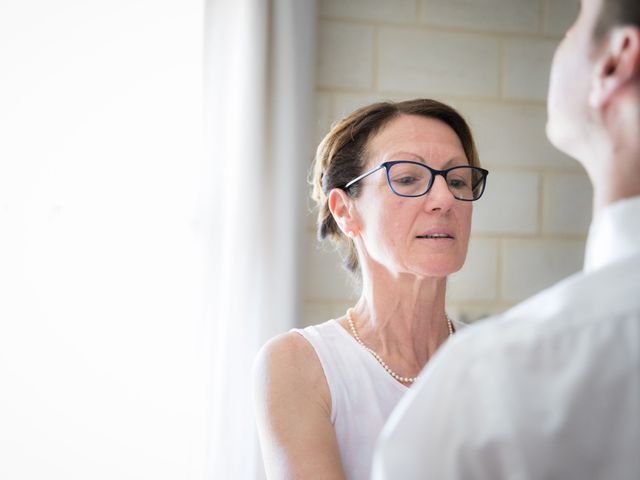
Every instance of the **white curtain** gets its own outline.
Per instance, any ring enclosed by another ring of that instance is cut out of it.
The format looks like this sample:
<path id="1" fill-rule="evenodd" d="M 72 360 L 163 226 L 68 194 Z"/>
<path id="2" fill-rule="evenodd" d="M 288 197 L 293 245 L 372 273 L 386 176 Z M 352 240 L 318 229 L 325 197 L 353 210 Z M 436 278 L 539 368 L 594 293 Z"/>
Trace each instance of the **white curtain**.
<path id="1" fill-rule="evenodd" d="M 269 337 L 295 326 L 298 309 L 298 245 L 304 231 L 302 216 L 306 206 L 306 176 L 312 151 L 312 107 L 314 103 L 315 2 L 295 0 L 209 0 L 207 4 L 205 90 L 206 94 L 208 151 L 212 167 L 204 180 L 209 187 L 211 210 L 210 238 L 213 246 L 210 306 L 213 369 L 211 391 L 212 407 L 209 478 L 250 479 L 264 477 L 254 422 L 251 392 L 251 367 L 256 352 Z"/>
<path id="2" fill-rule="evenodd" d="M 207 373 L 200 350 L 205 315 L 204 266 L 208 257 L 198 227 L 202 208 L 196 195 L 203 161 L 203 81 L 204 3 L 200 0 L 111 0 L 104 2 L 80 0 L 1 0 L 0 5 L 0 375 L 0 478 L 4 480 L 142 480 L 203 479 L 206 471 Z"/>

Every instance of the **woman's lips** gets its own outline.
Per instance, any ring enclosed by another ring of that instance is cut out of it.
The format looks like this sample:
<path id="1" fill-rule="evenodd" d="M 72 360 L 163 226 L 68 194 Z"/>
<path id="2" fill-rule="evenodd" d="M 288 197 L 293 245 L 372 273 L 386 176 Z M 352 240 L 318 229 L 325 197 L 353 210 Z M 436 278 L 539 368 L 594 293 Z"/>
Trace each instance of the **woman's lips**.
<path id="1" fill-rule="evenodd" d="M 453 234 L 453 232 L 447 229 L 431 229 L 416 236 L 416 238 L 423 239 L 454 239 L 455 237 Z"/>

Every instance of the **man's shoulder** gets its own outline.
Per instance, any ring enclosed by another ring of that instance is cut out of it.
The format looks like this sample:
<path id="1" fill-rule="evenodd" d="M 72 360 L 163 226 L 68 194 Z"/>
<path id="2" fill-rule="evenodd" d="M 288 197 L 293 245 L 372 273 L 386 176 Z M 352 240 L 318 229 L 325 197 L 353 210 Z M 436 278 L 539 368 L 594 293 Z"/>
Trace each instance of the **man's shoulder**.
<path id="1" fill-rule="evenodd" d="M 551 446 L 558 451 L 563 447 L 562 459 L 575 454 L 581 464 L 593 453 L 601 452 L 602 446 L 593 440 L 593 432 L 607 431 L 613 425 L 617 428 L 636 414 L 637 393 L 633 379 L 637 379 L 638 325 L 640 318 L 640 260 L 639 256 L 590 273 L 573 275 L 501 315 L 473 324 L 457 333 L 439 350 L 393 412 L 381 436 L 376 471 L 402 471 L 402 478 L 420 478 L 414 473 L 430 471 L 434 478 L 468 478 L 473 475 L 494 478 L 507 476 L 489 472 L 508 471 L 515 454 L 531 465 L 529 471 L 549 464 Z M 634 444 L 635 432 L 632 427 L 612 433 L 611 452 L 625 452 L 625 445 Z M 542 470 L 540 477 L 557 477 Z M 557 440 L 573 438 L 566 446 Z M 527 445 L 526 458 L 519 448 Z"/>
<path id="2" fill-rule="evenodd" d="M 603 322 L 622 321 L 632 315 L 640 315 L 640 255 L 590 273 L 577 273 L 548 288 L 501 314 L 476 322 L 458 333 L 441 353 L 448 357 L 465 357 L 465 362 L 487 362 L 493 358 L 523 354 L 532 349 L 539 349 L 541 345 L 557 343 L 562 338 L 575 338 L 582 333 L 601 326 Z"/>

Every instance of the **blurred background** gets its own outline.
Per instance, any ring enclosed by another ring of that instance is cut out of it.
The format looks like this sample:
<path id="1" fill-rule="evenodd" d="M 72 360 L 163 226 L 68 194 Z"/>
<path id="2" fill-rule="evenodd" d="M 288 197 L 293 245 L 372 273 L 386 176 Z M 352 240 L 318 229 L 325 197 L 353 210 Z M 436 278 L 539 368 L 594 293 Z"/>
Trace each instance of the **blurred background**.
<path id="1" fill-rule="evenodd" d="M 449 314 L 470 322 L 503 310 L 580 268 L 590 215 L 590 185 L 577 163 L 554 150 L 545 139 L 545 96 L 552 52 L 577 12 L 576 0 L 213 0 L 3 1 L 0 5 L 0 445 L 0 479 L 164 479 L 263 478 L 252 413 L 251 364 L 258 349 L 272 335 L 341 315 L 357 296 L 336 252 L 317 242 L 307 177 L 315 146 L 337 119 L 372 101 L 430 97 L 453 104 L 468 118 L 476 137 L 483 166 L 491 171 L 485 196 L 475 206 L 472 242 L 465 268 L 450 280 Z"/>
<path id="2" fill-rule="evenodd" d="M 315 129 L 316 144 L 335 121 L 362 105 L 381 100 L 399 100 L 418 97 L 435 98 L 455 106 L 469 121 L 476 140 L 482 165 L 491 171 L 483 198 L 474 205 L 473 234 L 466 263 L 462 271 L 450 279 L 448 293 L 449 313 L 467 322 L 503 310 L 581 268 L 585 238 L 590 219 L 591 184 L 579 164 L 551 147 L 545 136 L 546 97 L 550 65 L 555 47 L 575 18 L 579 2 L 571 0 L 406 0 L 384 1 L 360 0 L 319 0 L 318 5 L 318 54 L 316 82 L 317 111 Z M 334 260 L 336 254 L 314 244 L 314 217 L 310 214 L 306 250 L 303 322 L 312 324 L 344 313 L 354 300 L 353 290 Z"/>

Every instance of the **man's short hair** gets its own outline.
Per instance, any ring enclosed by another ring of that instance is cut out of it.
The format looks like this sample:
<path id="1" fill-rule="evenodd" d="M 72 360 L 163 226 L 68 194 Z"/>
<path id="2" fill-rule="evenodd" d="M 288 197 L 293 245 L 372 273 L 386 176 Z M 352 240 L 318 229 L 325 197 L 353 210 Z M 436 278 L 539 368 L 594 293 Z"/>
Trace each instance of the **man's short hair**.
<path id="1" fill-rule="evenodd" d="M 609 32 L 609 30 L 616 26 L 627 25 L 632 25 L 640 27 L 640 0 L 602 0 L 600 15 L 595 30 L 595 35 L 596 39 L 600 39 Z"/>

